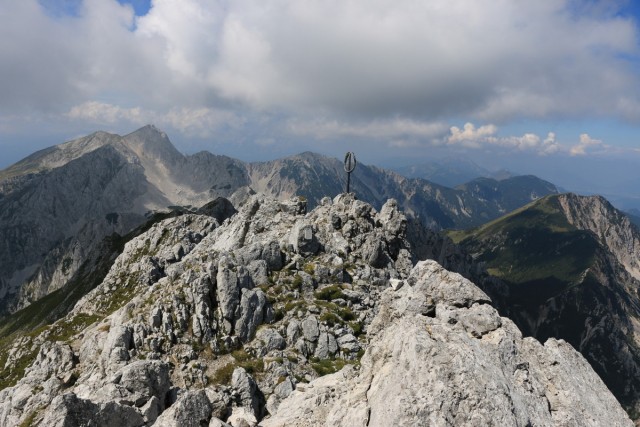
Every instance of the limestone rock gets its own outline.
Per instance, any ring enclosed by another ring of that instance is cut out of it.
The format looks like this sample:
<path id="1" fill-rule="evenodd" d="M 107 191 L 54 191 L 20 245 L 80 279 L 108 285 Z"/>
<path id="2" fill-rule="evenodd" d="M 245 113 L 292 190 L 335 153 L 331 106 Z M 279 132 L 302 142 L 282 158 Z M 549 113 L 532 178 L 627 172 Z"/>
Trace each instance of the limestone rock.
<path id="1" fill-rule="evenodd" d="M 326 359 L 333 356 L 337 352 L 338 348 L 338 343 L 332 333 L 322 332 L 319 336 L 317 345 L 314 356 L 320 359 Z"/>
<path id="2" fill-rule="evenodd" d="M 256 340 L 263 342 L 263 347 L 266 353 L 275 350 L 283 350 L 286 346 L 286 341 L 278 332 L 273 329 L 269 328 L 265 328 L 260 330 L 256 336 Z"/>
<path id="3" fill-rule="evenodd" d="M 157 427 L 199 427 L 205 425 L 209 425 L 211 418 L 212 408 L 210 403 L 204 390 L 198 391 L 188 391 L 181 396 L 178 401 L 161 414 L 153 425 Z"/>
<path id="4" fill-rule="evenodd" d="M 379 212 L 350 195 L 341 195 L 306 214 L 306 204 L 299 197 L 285 204 L 256 193 L 221 225 L 210 216 L 189 214 L 161 221 L 127 243 L 100 284 L 80 300 L 68 315 L 34 335 L 24 335 L 8 345 L 7 366 L 14 367 L 25 357 L 25 375 L 0 393 L 0 425 L 19 425 L 30 418 L 39 423 L 97 425 L 105 419 L 117 425 L 258 425 L 390 425 L 451 424 L 551 425 L 585 418 L 592 426 L 605 420 L 625 426 L 624 414 L 591 370 L 565 343 L 550 341 L 543 345 L 522 337 L 515 326 L 491 307 L 489 298 L 473 284 L 429 261 L 411 267 L 412 248 L 406 236 L 405 217 L 391 201 Z M 297 253 L 290 239 L 296 224 L 311 225 L 318 247 L 305 255 Z M 322 377 L 346 364 L 344 371 Z"/>
<path id="5" fill-rule="evenodd" d="M 237 320 L 235 324 L 235 333 L 243 342 L 253 338 L 258 325 L 271 319 L 273 315 L 272 310 L 263 291 L 257 288 L 255 289 L 243 289 L 239 306 L 236 314 Z"/>
<path id="6" fill-rule="evenodd" d="M 312 342 L 317 342 L 320 332 L 319 331 L 319 327 L 317 319 L 315 316 L 311 315 L 305 319 L 302 323 L 302 329 L 304 337 L 307 341 Z"/>
<path id="7" fill-rule="evenodd" d="M 233 373 L 232 378 L 231 385 L 239 394 L 239 402 L 242 408 L 248 409 L 256 420 L 261 418 L 264 414 L 265 402 L 264 397 L 258 388 L 253 378 L 242 368 L 236 368 Z"/>
<path id="8" fill-rule="evenodd" d="M 412 286 L 404 286 L 398 290 L 388 289 L 383 293 L 379 311 L 369 332 L 370 344 L 362 359 L 360 372 L 350 368 L 315 380 L 305 387 L 300 387 L 280 403 L 275 413 L 261 423 L 264 427 L 289 426 L 484 425 L 532 425 L 547 426 L 570 425 L 593 426 L 609 425 L 632 426 L 632 422 L 581 355 L 564 342 L 551 339 L 543 346 L 531 338 L 524 339 L 513 323 L 507 319 L 496 320 L 495 310 L 486 304 L 487 297 L 459 275 L 447 272 L 434 262 L 421 262 L 415 267 L 409 280 Z M 433 317 L 424 315 L 424 302 L 430 296 L 438 306 L 455 313 L 451 315 Z M 449 322 L 456 312 L 460 322 Z M 445 289 L 460 292 L 451 295 Z"/>
<path id="9" fill-rule="evenodd" d="M 118 379 L 117 383 L 119 387 L 122 398 L 128 400 L 130 404 L 139 407 L 147 403 L 151 398 L 155 397 L 160 405 L 160 411 L 164 410 L 164 403 L 165 397 L 170 388 L 169 366 L 162 362 L 141 360 L 143 361 L 136 361 L 124 367 L 116 376 Z"/>
<path id="10" fill-rule="evenodd" d="M 56 427 L 79 426 L 86 426 L 91 425 L 99 427 L 119 426 L 128 427 L 137 427 L 144 424 L 143 417 L 132 407 L 111 402 L 99 405 L 88 400 L 80 399 L 73 393 L 69 393 L 56 397 L 46 411 L 42 424 L 48 426 Z"/>
<path id="11" fill-rule="evenodd" d="M 319 249 L 319 244 L 314 231 L 313 225 L 300 221 L 296 222 L 296 223 L 291 231 L 289 242 L 293 247 L 295 252 L 305 257 L 316 254 Z"/>

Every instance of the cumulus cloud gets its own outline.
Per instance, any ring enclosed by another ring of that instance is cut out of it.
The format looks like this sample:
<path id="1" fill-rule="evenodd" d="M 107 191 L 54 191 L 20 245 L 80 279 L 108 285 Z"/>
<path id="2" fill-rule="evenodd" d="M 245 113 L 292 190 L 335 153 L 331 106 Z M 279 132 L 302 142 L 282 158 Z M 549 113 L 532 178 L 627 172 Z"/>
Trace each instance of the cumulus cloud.
<path id="1" fill-rule="evenodd" d="M 539 154 L 544 156 L 553 154 L 557 153 L 561 150 L 561 146 L 556 141 L 556 134 L 552 132 L 549 132 L 546 139 L 544 140 L 540 149 Z"/>
<path id="2" fill-rule="evenodd" d="M 475 149 L 491 147 L 498 147 L 515 151 L 527 151 L 534 152 L 542 156 L 554 154 L 561 151 L 561 146 L 556 140 L 556 134 L 550 131 L 543 141 L 541 137 L 533 133 L 526 133 L 521 136 L 506 136 L 502 137 L 497 135 L 498 127 L 492 124 L 484 125 L 477 128 L 473 123 L 466 123 L 462 129 L 453 125 L 450 129 L 450 134 L 446 140 L 448 145 L 456 145 Z"/>
<path id="3" fill-rule="evenodd" d="M 0 37 L 13 42 L 1 44 L 3 108 L 14 108 L 17 103 L 42 109 L 115 92 L 129 103 L 167 107 L 170 102 L 203 106 L 224 102 L 238 102 L 250 108 L 321 108 L 341 114 L 353 114 L 379 118 L 391 114 L 414 117 L 426 114 L 440 118 L 450 114 L 477 116 L 489 121 L 510 116 L 538 116 L 585 111 L 601 113 L 617 109 L 632 110 L 617 100 L 629 97 L 628 90 L 638 78 L 626 68 L 621 56 L 635 53 L 636 32 L 633 22 L 608 14 L 577 13 L 572 1 L 516 3 L 490 0 L 435 0 L 420 3 L 411 0 L 343 1 L 266 1 L 154 0 L 148 15 L 136 18 L 131 7 L 122 6 L 115 0 L 83 0 L 75 17 L 53 17 L 45 13 L 38 0 L 22 0 L 0 4 Z"/>
<path id="4" fill-rule="evenodd" d="M 582 156 L 587 154 L 587 150 L 593 147 L 604 146 L 601 140 L 591 138 L 588 134 L 585 133 L 580 135 L 580 140 L 579 144 L 575 145 L 570 148 L 570 155 L 575 156 Z"/>
<path id="5" fill-rule="evenodd" d="M 455 126 L 453 126 L 449 129 L 451 134 L 448 138 L 447 143 L 451 145 L 460 144 L 467 147 L 478 148 L 481 146 L 481 142 L 491 140 L 493 135 L 497 132 L 497 127 L 493 124 L 481 126 L 480 128 L 476 129 L 475 125 L 471 123 L 466 123 L 462 129 Z"/>
<path id="6" fill-rule="evenodd" d="M 125 120 L 137 124 L 145 123 L 148 115 L 142 113 L 140 108 L 125 108 L 118 106 L 95 101 L 89 101 L 71 108 L 67 115 L 70 119 L 85 120 L 100 123 L 113 124 Z"/>

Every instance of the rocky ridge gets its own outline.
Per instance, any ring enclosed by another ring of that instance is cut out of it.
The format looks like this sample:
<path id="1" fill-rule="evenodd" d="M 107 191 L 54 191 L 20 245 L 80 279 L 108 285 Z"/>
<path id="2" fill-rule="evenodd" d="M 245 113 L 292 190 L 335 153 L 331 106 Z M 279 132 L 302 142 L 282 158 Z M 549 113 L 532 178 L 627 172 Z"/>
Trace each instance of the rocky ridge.
<path id="1" fill-rule="evenodd" d="M 299 198 L 281 202 L 258 195 L 247 196 L 239 212 L 222 223 L 207 215 L 188 214 L 162 221 L 128 243 L 101 284 L 79 301 L 69 314 L 51 326 L 15 337 L 0 364 L 4 371 L 24 370 L 19 380 L 0 392 L 0 425 L 40 422 L 44 425 L 198 426 L 295 425 L 318 425 L 329 409 L 331 421 L 343 425 L 410 425 L 431 419 L 436 425 L 461 425 L 487 421 L 487 425 L 523 425 L 541 422 L 545 425 L 601 425 L 605 419 L 616 425 L 631 425 L 624 412 L 580 355 L 563 341 L 550 340 L 543 346 L 531 338 L 524 339 L 511 321 L 498 315 L 485 294 L 468 281 L 431 261 L 418 263 L 407 237 L 408 222 L 392 199 L 379 210 L 346 194 L 325 200 L 308 214 L 305 201 Z M 308 410 L 304 423 L 296 407 Z M 385 401 L 397 401 L 396 411 Z"/>
<path id="2" fill-rule="evenodd" d="M 349 368 L 300 386 L 282 403 L 275 414 L 260 425 L 265 427 L 426 425 L 445 426 L 591 426 L 632 424 L 613 396 L 604 390 L 602 382 L 589 365 L 570 345 L 561 340 L 549 339 L 544 345 L 532 338 L 524 338 L 512 321 L 499 315 L 489 304 L 489 298 L 474 285 L 430 260 L 416 264 L 405 286 L 384 291 L 379 304 L 379 312 L 368 329 L 369 346 L 362 359 L 360 370 Z"/>

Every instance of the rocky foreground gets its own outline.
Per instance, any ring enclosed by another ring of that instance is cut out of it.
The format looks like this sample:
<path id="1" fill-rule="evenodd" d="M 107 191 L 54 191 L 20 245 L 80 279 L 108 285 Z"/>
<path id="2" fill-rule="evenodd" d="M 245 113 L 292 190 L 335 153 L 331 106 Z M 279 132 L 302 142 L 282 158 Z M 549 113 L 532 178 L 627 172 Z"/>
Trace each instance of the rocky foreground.
<path id="1" fill-rule="evenodd" d="M 3 368 L 22 377 L 0 392 L 0 425 L 93 426 L 355 426 L 422 425 L 571 426 L 634 425 L 581 355 L 565 342 L 551 339 L 544 344 L 523 336 L 509 319 L 500 317 L 485 294 L 470 282 L 431 261 L 419 261 L 407 238 L 407 221 L 391 199 L 379 212 L 349 195 L 340 195 L 307 213 L 304 199 L 280 202 L 260 196 L 249 196 L 237 213 L 221 224 L 211 216 L 190 214 L 165 220 L 128 243 L 103 282 L 80 301 L 69 315 L 52 325 L 16 338 L 6 352 Z"/>

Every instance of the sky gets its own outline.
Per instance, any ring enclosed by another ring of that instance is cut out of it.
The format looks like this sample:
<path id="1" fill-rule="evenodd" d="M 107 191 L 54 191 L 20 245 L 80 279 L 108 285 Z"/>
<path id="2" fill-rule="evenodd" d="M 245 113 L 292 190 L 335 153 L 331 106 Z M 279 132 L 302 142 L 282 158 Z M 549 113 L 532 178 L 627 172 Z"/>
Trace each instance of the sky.
<path id="1" fill-rule="evenodd" d="M 20 0 L 1 0 L 0 5 L 0 169 L 36 151 L 101 129 L 123 135 L 150 123 L 165 131 L 180 151 L 187 154 L 205 150 L 250 161 L 268 160 L 309 150 L 340 158 L 347 149 L 355 151 L 360 161 L 387 167 L 426 162 L 442 157 L 468 158 L 488 168 L 535 174 L 574 191 L 612 194 L 640 201 L 640 2 L 633 0 Z"/>

